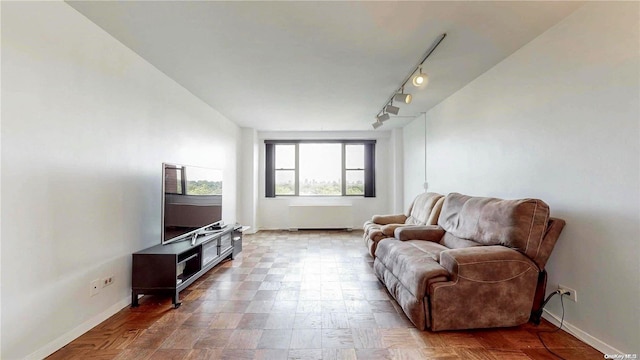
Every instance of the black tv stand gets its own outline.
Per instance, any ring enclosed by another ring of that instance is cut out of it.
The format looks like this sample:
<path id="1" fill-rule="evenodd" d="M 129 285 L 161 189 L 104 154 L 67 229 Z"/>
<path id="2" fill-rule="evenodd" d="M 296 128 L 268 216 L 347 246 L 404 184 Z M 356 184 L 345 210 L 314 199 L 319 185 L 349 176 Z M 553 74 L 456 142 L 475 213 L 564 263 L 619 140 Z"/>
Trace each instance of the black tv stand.
<path id="1" fill-rule="evenodd" d="M 138 307 L 138 295 L 157 293 L 171 293 L 174 307 L 178 308 L 181 304 L 179 300 L 179 293 L 208 271 L 224 260 L 229 258 L 234 259 L 242 249 L 242 226 L 226 226 L 218 231 L 204 232 L 195 237 L 195 243 L 188 241 L 177 242 L 164 245 L 160 244 L 137 252 L 133 254 L 132 275 L 132 290 L 131 307 Z"/>

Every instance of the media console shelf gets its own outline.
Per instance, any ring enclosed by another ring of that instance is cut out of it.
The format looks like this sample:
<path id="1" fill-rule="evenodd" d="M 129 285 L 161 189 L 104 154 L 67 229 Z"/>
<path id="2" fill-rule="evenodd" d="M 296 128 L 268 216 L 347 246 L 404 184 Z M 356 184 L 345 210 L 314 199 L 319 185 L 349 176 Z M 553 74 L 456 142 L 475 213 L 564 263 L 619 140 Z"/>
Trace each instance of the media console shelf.
<path id="1" fill-rule="evenodd" d="M 179 292 L 186 288 L 201 276 L 225 259 L 229 258 L 234 259 L 242 249 L 242 226 L 225 226 L 218 232 L 201 235 L 193 246 L 189 240 L 181 241 L 165 245 L 158 245 L 133 253 L 132 276 L 132 292 L 131 307 L 138 307 L 138 295 L 157 293 L 171 293 L 173 297 L 173 304 L 176 309 L 181 305 L 179 298 Z"/>

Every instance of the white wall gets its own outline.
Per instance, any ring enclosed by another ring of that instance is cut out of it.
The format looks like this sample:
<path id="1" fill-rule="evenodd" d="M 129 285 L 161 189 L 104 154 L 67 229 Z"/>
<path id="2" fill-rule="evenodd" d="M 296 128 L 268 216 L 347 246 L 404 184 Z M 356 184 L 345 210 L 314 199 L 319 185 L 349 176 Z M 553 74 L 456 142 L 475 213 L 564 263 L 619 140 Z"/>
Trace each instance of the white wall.
<path id="1" fill-rule="evenodd" d="M 239 144 L 239 153 L 242 154 L 242 160 L 239 167 L 239 177 L 241 189 L 238 194 L 240 206 L 238 221 L 245 226 L 249 226 L 245 233 L 255 233 L 258 229 L 257 220 L 257 214 L 259 194 L 258 186 L 260 182 L 258 178 L 259 174 L 258 166 L 259 162 L 259 153 L 258 134 L 256 130 L 251 128 L 241 128 L 241 140 Z"/>
<path id="2" fill-rule="evenodd" d="M 224 220 L 230 223 L 236 221 L 236 146 L 239 128 L 185 90 L 63 2 L 2 2 L 2 219 L 2 354 L 1 359 L 42 358 L 129 303 L 130 291 L 131 252 L 160 243 L 161 162 L 165 161 L 222 168 L 224 172 Z M 115 274 L 115 283 L 93 297 L 88 296 L 90 280 Z"/>
<path id="3" fill-rule="evenodd" d="M 536 197 L 549 203 L 553 216 L 564 218 L 568 222 L 546 267 L 549 273 L 548 291 L 555 289 L 559 283 L 577 289 L 578 302 L 565 301 L 565 326 L 603 352 L 637 353 L 640 336 L 640 241 L 640 161 L 639 18 L 640 2 L 586 3 L 568 17 L 427 113 L 427 158 L 430 189 L 444 193 L 455 191 L 473 195 L 509 198 Z M 560 302 L 555 298 L 547 307 L 554 316 L 561 316 Z M 422 119 L 409 126 L 419 127 Z"/>
<path id="4" fill-rule="evenodd" d="M 394 193 L 391 187 L 391 172 L 395 170 L 390 142 L 391 131 L 377 131 L 375 132 L 258 132 L 260 153 L 259 157 L 259 189 L 260 195 L 258 211 L 258 225 L 260 229 L 288 229 L 288 205 L 293 204 L 350 204 L 353 208 L 353 229 L 362 228 L 363 223 L 375 214 L 389 214 L 394 202 Z M 356 197 L 287 197 L 265 198 L 265 154 L 264 139 L 376 139 L 376 197 L 372 198 Z"/>
<path id="5" fill-rule="evenodd" d="M 426 180 L 425 143 L 425 114 L 419 116 L 403 128 L 404 152 L 403 160 L 404 178 L 404 210 L 405 212 L 417 195 L 424 192 L 424 184 Z M 430 191 L 438 192 L 438 190 L 428 189 Z"/>
<path id="6" fill-rule="evenodd" d="M 390 146 L 391 150 L 391 168 L 384 170 L 388 171 L 391 178 L 391 184 L 392 193 L 389 213 L 396 214 L 401 214 L 406 212 L 407 208 L 403 203 L 404 195 L 404 139 L 403 128 L 395 128 L 391 130 Z"/>

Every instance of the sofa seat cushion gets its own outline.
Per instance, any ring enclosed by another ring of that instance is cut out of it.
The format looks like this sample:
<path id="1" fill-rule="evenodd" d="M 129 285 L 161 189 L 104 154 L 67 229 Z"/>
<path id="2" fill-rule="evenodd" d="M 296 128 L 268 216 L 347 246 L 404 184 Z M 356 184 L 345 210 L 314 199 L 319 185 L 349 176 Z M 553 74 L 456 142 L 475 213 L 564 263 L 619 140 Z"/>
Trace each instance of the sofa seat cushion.
<path id="1" fill-rule="evenodd" d="M 418 251 L 423 253 L 423 256 L 429 256 L 435 261 L 439 263 L 440 261 L 440 253 L 443 251 L 448 250 L 448 248 L 438 243 L 429 241 L 419 240 L 409 240 L 403 242 L 414 247 L 416 252 Z"/>
<path id="2" fill-rule="evenodd" d="M 434 281 L 445 281 L 448 276 L 448 272 L 438 262 L 440 252 L 446 250 L 446 248 L 436 243 L 428 242 L 417 240 L 403 241 L 399 241 L 393 238 L 384 239 L 379 242 L 375 253 L 376 259 L 382 263 L 390 273 L 394 274 L 403 287 L 417 298 L 422 298 L 426 295 L 427 287 Z"/>

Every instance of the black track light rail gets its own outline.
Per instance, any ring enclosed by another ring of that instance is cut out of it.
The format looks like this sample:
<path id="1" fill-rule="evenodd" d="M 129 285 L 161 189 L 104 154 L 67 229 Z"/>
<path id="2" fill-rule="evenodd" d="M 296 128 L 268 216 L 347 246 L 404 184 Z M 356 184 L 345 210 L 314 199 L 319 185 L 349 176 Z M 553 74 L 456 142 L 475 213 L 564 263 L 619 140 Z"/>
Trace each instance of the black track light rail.
<path id="1" fill-rule="evenodd" d="M 378 114 L 384 111 L 384 107 L 389 104 L 390 104 L 395 95 L 402 91 L 407 82 L 411 79 L 412 75 L 420 68 L 427 59 L 440 44 L 448 34 L 443 33 L 432 43 L 431 47 L 427 50 L 422 58 L 412 69 L 410 73 L 406 76 L 401 85 L 389 98 L 385 103 L 382 108 L 382 109 Z"/>

